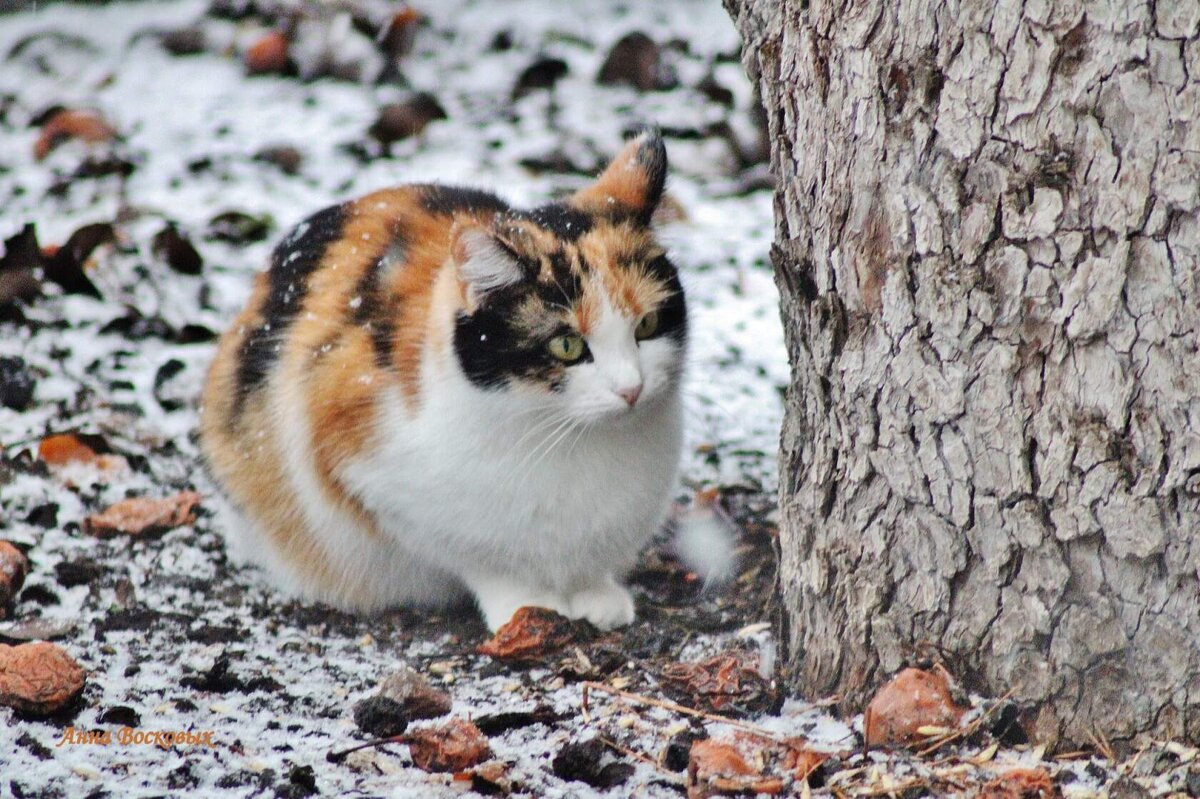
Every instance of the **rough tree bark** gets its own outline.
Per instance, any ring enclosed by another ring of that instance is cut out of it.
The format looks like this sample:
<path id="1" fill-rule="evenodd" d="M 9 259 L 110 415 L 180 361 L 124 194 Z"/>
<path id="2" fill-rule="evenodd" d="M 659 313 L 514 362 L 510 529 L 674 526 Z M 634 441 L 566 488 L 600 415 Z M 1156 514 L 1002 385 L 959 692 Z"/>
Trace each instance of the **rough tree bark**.
<path id="1" fill-rule="evenodd" d="M 1194 0 L 810 0 L 724 0 L 745 39 L 743 57 L 767 107 L 777 189 L 775 262 L 793 371 L 781 452 L 782 569 L 793 685 L 808 696 L 840 694 L 854 707 L 889 671 L 931 652 L 946 658 L 975 688 L 997 695 L 1013 690 L 1035 735 L 1048 742 L 1086 741 L 1094 730 L 1118 740 L 1149 734 L 1200 739 L 1200 159 L 1200 4 Z"/>

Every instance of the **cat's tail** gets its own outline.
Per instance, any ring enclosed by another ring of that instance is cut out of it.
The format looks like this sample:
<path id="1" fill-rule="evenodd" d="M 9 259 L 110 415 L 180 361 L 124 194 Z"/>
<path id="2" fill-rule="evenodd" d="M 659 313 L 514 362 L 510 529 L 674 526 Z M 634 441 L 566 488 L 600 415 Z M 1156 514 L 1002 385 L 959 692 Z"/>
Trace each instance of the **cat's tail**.
<path id="1" fill-rule="evenodd" d="M 721 507 L 715 491 L 699 491 L 696 495 L 691 505 L 677 510 L 674 516 L 674 532 L 673 547 L 676 555 L 683 564 L 702 579 L 705 589 L 726 583 L 737 574 L 737 527 L 726 511 Z"/>

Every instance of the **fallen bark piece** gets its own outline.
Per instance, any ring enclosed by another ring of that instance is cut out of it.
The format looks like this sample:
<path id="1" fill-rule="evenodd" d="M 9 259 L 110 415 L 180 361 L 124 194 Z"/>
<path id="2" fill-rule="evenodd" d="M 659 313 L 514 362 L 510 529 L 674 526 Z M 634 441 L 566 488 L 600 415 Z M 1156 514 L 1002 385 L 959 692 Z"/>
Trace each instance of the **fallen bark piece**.
<path id="1" fill-rule="evenodd" d="M 598 83 L 609 85 L 629 85 L 642 92 L 669 89 L 678 85 L 678 79 L 674 69 L 663 61 L 660 47 L 647 35 L 639 31 L 628 33 L 613 45 L 597 76 Z"/>
<path id="2" fill-rule="evenodd" d="M 118 502 L 99 513 L 89 515 L 84 522 L 85 532 L 100 537 L 110 537 L 120 535 L 142 536 L 161 532 L 194 522 L 196 517 L 194 511 L 201 498 L 198 493 L 187 491 L 163 499 L 133 498 Z"/>
<path id="3" fill-rule="evenodd" d="M 773 702 L 773 692 L 768 681 L 764 679 L 755 667 L 749 664 L 737 653 L 727 653 L 694 663 L 670 663 L 662 668 L 661 677 L 665 685 L 679 700 L 696 708 L 715 713 L 739 712 L 743 713 L 764 710 Z"/>
<path id="4" fill-rule="evenodd" d="M 985 784 L 977 799 L 1051 799 L 1060 795 L 1051 777 L 1045 770 L 1039 769 L 1022 768 L 1011 770 L 994 778 Z"/>
<path id="5" fill-rule="evenodd" d="M 41 716 L 50 715 L 63 708 L 80 694 L 86 682 L 86 673 L 65 650 L 54 644 L 43 641 L 12 646 L 0 644 L 0 705 L 7 705 L 27 714 Z"/>
<path id="6" fill-rule="evenodd" d="M 448 714 L 452 707 L 452 700 L 449 694 L 432 686 L 424 676 L 412 669 L 407 667 L 390 675 L 380 684 L 378 695 L 398 703 L 407 720 L 431 719 Z"/>
<path id="7" fill-rule="evenodd" d="M 425 728 L 409 732 L 406 737 L 414 764 L 421 770 L 439 772 L 459 772 L 481 763 L 492 755 L 487 741 L 480 730 L 470 721 L 462 718 L 453 718 L 441 726 Z"/>
<path id="8" fill-rule="evenodd" d="M 924 728 L 956 728 L 966 708 L 958 706 L 952 697 L 947 677 L 942 673 L 909 668 L 900 672 L 878 691 L 867 707 L 864 720 L 866 742 L 868 746 L 895 745 L 906 745 L 926 740 L 927 736 L 920 731 Z"/>
<path id="9" fill-rule="evenodd" d="M 41 161 L 55 148 L 69 139 L 76 139 L 95 144 L 111 141 L 116 135 L 115 129 L 97 112 L 89 110 L 69 109 L 62 109 L 50 116 L 43 125 L 39 137 L 35 143 L 34 152 L 36 158 Z"/>
<path id="10" fill-rule="evenodd" d="M 25 555 L 11 543 L 7 541 L 0 541 L 0 619 L 6 617 L 8 608 L 20 590 L 29 571 L 29 562 Z"/>
<path id="11" fill-rule="evenodd" d="M 500 660 L 517 661 L 536 661 L 562 648 L 574 639 L 574 629 L 570 620 L 554 611 L 544 608 L 527 606 L 518 609 L 510 620 L 499 628 L 493 637 L 479 646 L 477 652 Z"/>
<path id="12" fill-rule="evenodd" d="M 353 718 L 359 729 L 373 738 L 390 738 L 404 733 L 408 725 L 408 720 L 401 705 L 392 699 L 382 696 L 372 696 L 356 703 L 353 709 Z"/>

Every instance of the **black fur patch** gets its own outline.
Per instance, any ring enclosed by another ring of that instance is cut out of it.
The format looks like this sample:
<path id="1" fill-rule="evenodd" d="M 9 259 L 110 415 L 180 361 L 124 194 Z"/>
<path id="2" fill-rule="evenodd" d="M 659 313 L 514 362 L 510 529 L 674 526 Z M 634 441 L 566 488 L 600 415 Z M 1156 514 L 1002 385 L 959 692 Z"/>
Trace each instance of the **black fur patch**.
<path id="1" fill-rule="evenodd" d="M 508 204 L 492 193 L 472 188 L 430 184 L 422 187 L 421 198 L 422 207 L 429 213 L 441 215 L 453 215 L 457 213 L 487 211 L 498 213 L 507 213 L 510 209 Z"/>
<path id="2" fill-rule="evenodd" d="M 356 325 L 367 327 L 371 335 L 377 365 L 386 369 L 392 361 L 396 313 L 392 303 L 380 286 L 384 270 L 405 259 L 408 243 L 402 232 L 396 232 L 385 253 L 373 262 L 359 280 L 355 295 L 360 300 L 350 320 Z"/>
<path id="3" fill-rule="evenodd" d="M 592 229 L 595 222 L 590 215 L 572 207 L 559 203 L 549 203 L 522 214 L 535 224 L 551 233 L 563 241 L 573 242 Z"/>
<path id="4" fill-rule="evenodd" d="M 278 359 L 286 332 L 302 305 L 307 294 L 309 276 L 320 266 L 329 245 L 341 237 L 347 217 L 347 206 L 341 205 L 324 209 L 311 216 L 295 228 L 273 251 L 268 274 L 268 293 L 261 312 L 264 321 L 245 336 L 239 355 L 234 415 L 238 416 L 247 397 L 261 386 Z"/>
<path id="5" fill-rule="evenodd" d="M 504 388 L 512 377 L 539 380 L 552 384 L 559 382 L 565 367 L 548 353 L 545 341 L 519 329 L 509 311 L 528 293 L 518 287 L 516 291 L 507 289 L 500 301 L 486 305 L 470 315 L 460 312 L 456 320 L 454 344 L 459 361 L 468 379 L 481 388 L 491 390 Z"/>

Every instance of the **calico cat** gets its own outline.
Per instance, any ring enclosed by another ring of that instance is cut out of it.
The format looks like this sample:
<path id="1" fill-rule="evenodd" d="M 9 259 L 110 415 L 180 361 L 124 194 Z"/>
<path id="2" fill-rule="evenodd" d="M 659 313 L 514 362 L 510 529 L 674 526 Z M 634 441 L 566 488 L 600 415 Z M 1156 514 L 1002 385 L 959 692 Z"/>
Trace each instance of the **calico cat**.
<path id="1" fill-rule="evenodd" d="M 595 182 L 563 201 L 519 211 L 489 192 L 431 184 L 400 186 L 321 211 L 300 224 L 274 251 L 269 270 L 258 277 L 250 302 L 220 342 L 202 397 L 202 446 L 212 471 L 245 517 L 241 545 L 292 591 L 359 612 L 400 604 L 436 606 L 472 593 L 490 629 L 498 628 L 522 605 L 543 606 L 607 629 L 633 621 L 634 601 L 619 579 L 664 521 L 677 473 L 682 437 L 681 385 L 687 338 L 687 312 L 678 273 L 651 231 L 651 217 L 662 196 L 667 163 L 662 137 L 649 130 L 630 141 Z"/>

